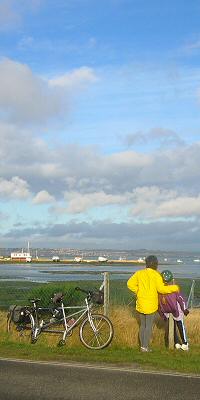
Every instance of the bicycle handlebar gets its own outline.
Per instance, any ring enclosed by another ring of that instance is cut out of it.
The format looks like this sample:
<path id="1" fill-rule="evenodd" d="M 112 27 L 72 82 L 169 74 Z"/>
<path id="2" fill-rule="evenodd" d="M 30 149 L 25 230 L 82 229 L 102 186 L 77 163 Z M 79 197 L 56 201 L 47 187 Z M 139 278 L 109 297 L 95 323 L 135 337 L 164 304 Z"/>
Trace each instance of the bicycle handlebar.
<path id="1" fill-rule="evenodd" d="M 80 291 L 88 295 L 91 295 L 92 293 L 92 291 L 88 291 L 79 287 L 76 287 L 75 290 Z"/>

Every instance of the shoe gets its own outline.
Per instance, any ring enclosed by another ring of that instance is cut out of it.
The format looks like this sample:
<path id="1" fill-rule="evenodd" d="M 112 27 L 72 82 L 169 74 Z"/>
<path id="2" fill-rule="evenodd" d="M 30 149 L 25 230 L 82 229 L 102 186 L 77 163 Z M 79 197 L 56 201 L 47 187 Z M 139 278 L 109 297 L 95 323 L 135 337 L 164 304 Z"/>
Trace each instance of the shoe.
<path id="1" fill-rule="evenodd" d="M 188 351 L 189 350 L 189 346 L 188 343 L 186 344 L 182 344 L 181 349 L 184 351 Z"/>
<path id="2" fill-rule="evenodd" d="M 145 347 L 141 347 L 140 350 L 142 352 L 152 352 L 152 350 L 150 349 Z"/>
<path id="3" fill-rule="evenodd" d="M 176 343 L 175 346 L 176 349 L 181 349 L 182 347 L 180 343 Z"/>
<path id="4" fill-rule="evenodd" d="M 140 347 L 140 351 L 143 352 L 148 352 L 148 348 L 144 347 Z"/>

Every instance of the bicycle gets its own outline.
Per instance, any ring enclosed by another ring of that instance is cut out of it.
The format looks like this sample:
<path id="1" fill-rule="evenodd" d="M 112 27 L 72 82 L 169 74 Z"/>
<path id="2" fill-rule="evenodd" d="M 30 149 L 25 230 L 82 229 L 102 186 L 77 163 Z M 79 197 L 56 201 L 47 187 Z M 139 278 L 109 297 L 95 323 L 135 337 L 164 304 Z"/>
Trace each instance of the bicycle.
<path id="1" fill-rule="evenodd" d="M 21 315 L 21 320 L 19 317 L 17 323 L 14 321 L 12 308 L 8 314 L 7 323 L 7 331 L 11 332 L 13 328 L 21 334 L 29 330 L 32 344 L 36 343 L 40 334 L 45 333 L 58 334 L 62 334 L 62 338 L 58 343 L 60 346 L 65 345 L 67 337 L 72 335 L 73 329 L 79 326 L 79 336 L 82 343 L 87 348 L 96 350 L 106 348 L 111 342 L 113 337 L 114 331 L 112 323 L 107 316 L 93 312 L 96 303 L 102 303 L 102 297 L 101 292 L 88 291 L 78 287 L 74 290 L 78 290 L 86 294 L 84 305 L 74 306 L 65 306 L 63 300 L 64 296 L 61 292 L 54 295 L 53 301 L 55 308 L 49 308 L 39 307 L 40 299 L 30 299 L 32 306 L 27 306 L 19 308 Z M 46 320 L 41 317 L 42 313 L 51 314 L 51 317 Z M 98 298 L 100 294 L 101 299 Z"/>

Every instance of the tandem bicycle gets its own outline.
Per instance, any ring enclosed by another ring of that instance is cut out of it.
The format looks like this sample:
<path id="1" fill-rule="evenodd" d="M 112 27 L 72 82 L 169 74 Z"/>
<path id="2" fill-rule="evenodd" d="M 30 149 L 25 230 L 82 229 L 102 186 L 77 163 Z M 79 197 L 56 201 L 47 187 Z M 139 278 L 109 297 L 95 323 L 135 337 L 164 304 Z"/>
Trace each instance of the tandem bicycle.
<path id="1" fill-rule="evenodd" d="M 103 304 L 103 293 L 101 290 L 95 291 L 87 290 L 76 287 L 75 290 L 82 292 L 86 295 L 84 300 L 84 304 L 80 305 L 65 306 L 63 293 L 55 293 L 52 299 L 54 307 L 41 307 L 39 306 L 41 299 L 37 298 L 29 299 L 31 306 L 11 306 L 7 318 L 7 332 L 17 331 L 21 335 L 28 331 L 30 335 L 31 343 L 35 344 L 42 333 L 57 334 L 61 334 L 62 337 L 58 343 L 59 346 L 65 345 L 67 338 L 72 335 L 73 330 L 77 327 L 79 327 L 79 336 L 82 343 L 86 348 L 96 350 L 106 348 L 111 342 L 113 337 L 114 331 L 112 323 L 107 316 L 95 312 L 96 305 Z"/>

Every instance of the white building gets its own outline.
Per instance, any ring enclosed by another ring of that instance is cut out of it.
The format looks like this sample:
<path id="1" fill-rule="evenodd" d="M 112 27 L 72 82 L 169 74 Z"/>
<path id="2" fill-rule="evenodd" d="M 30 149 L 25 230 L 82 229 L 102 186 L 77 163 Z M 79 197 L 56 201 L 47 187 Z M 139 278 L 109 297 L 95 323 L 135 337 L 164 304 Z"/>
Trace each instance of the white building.
<path id="1" fill-rule="evenodd" d="M 108 258 L 101 256 L 99 256 L 98 259 L 99 262 L 107 262 L 108 260 Z"/>
<path id="2" fill-rule="evenodd" d="M 25 252 L 24 253 L 23 248 L 21 252 L 11 252 L 11 260 L 17 261 L 21 261 L 30 262 L 32 261 L 32 255 L 31 257 L 30 252 Z"/>
<path id="3" fill-rule="evenodd" d="M 21 261 L 30 262 L 32 261 L 32 257 L 30 253 L 29 246 L 29 241 L 28 243 L 28 247 L 26 252 L 24 252 L 22 248 L 21 252 L 11 252 L 11 260 L 16 261 Z"/>

